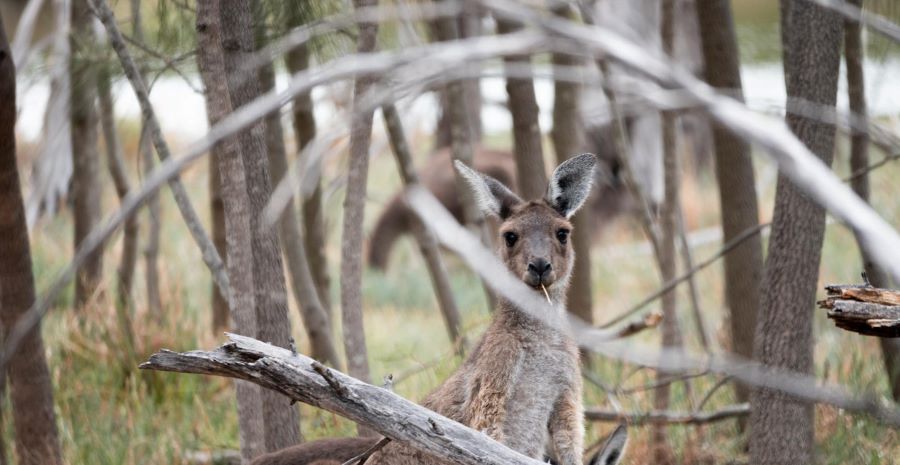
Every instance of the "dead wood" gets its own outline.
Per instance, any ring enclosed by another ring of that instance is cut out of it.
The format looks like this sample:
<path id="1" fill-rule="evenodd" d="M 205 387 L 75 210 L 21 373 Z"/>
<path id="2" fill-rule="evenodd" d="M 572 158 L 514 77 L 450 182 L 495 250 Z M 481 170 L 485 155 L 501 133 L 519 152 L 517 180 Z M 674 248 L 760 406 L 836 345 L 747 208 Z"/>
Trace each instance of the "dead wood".
<path id="1" fill-rule="evenodd" d="M 749 404 L 744 403 L 725 407 L 719 410 L 708 412 L 692 412 L 660 411 L 656 410 L 647 412 L 621 412 L 596 408 L 589 408 L 585 410 L 585 420 L 600 422 L 625 422 L 632 426 L 645 424 L 666 425 L 678 424 L 691 425 L 711 423 L 733 418 L 743 417 L 749 414 Z"/>
<path id="2" fill-rule="evenodd" d="M 445 458 L 451 462 L 470 465 L 491 464 L 518 464 L 537 465 L 541 463 L 512 450 L 485 435 L 411 402 L 388 390 L 371 385 L 324 366 L 306 356 L 247 337 L 228 333 L 229 341 L 215 350 L 207 351 L 197 350 L 183 353 L 161 350 L 141 365 L 142 369 L 214 375 L 242 379 L 279 392 L 291 398 L 338 414 L 375 430 L 392 440 L 405 443 L 418 450 Z"/>
<path id="3" fill-rule="evenodd" d="M 828 310 L 828 317 L 833 320 L 839 328 L 865 335 L 895 338 L 900 336 L 900 292 L 866 285 L 828 285 L 826 288 L 828 295 L 826 299 L 818 302 L 820 308 Z"/>

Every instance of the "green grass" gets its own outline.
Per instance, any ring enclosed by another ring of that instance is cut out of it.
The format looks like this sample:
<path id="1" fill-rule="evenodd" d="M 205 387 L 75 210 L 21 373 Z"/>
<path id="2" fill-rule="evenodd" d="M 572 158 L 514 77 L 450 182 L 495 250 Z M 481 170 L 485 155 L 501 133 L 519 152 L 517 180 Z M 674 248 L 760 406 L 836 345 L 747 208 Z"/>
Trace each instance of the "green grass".
<path id="1" fill-rule="evenodd" d="M 67 464 L 179 464 L 188 451 L 238 448 L 237 420 L 232 384 L 227 380 L 201 376 L 137 372 L 125 357 L 112 306 L 106 296 L 79 312 L 71 309 L 71 290 L 66 290 L 46 319 L 43 330 L 53 377 L 57 412 Z M 424 265 L 411 241 L 403 239 L 398 246 L 388 273 L 366 272 L 364 276 L 365 325 L 373 379 L 377 384 L 388 372 L 397 376 L 396 391 L 409 399 L 420 399 L 449 375 L 458 364 L 439 315 Z M 163 193 L 162 271 L 163 315 L 156 317 L 146 314 L 142 265 L 135 279 L 137 353 L 140 360 L 162 347 L 177 350 L 215 347 L 223 338 L 210 332 L 210 279 L 167 191 Z M 591 256 L 596 318 L 603 320 L 617 314 L 657 288 L 658 276 L 650 255 L 630 252 L 629 245 L 641 240 L 640 231 L 632 221 L 619 221 L 603 233 Z M 824 381 L 844 384 L 856 392 L 888 393 L 877 341 L 835 329 L 821 310 L 808 309 L 814 321 L 816 373 Z M 822 406 L 817 408 L 817 451 L 822 463 L 886 463 L 900 455 L 900 436 L 869 418 Z M 668 436 L 683 462 L 745 460 L 744 441 L 732 420 L 703 427 L 672 427 Z M 45 289 L 72 254 L 70 217 L 65 212 L 36 226 L 32 240 L 35 273 L 39 289 Z M 834 223 L 827 228 L 819 283 L 858 282 L 860 264 L 853 236 L 845 227 Z M 470 340 L 476 338 L 490 319 L 480 283 L 458 260 L 448 257 L 452 283 Z M 697 274 L 703 312 L 716 348 L 728 348 L 721 262 Z M 688 224 L 694 229 L 715 226 L 718 218 L 714 179 L 705 174 L 685 177 L 684 201 Z M 369 227 L 398 184 L 393 160 L 387 152 L 372 157 L 366 222 Z M 892 164 L 872 174 L 872 190 L 875 207 L 892 224 L 900 224 L 900 166 Z M 353 434 L 353 424 L 329 413 L 301 405 L 303 435 L 309 439 Z M 590 370 L 610 384 L 634 387 L 653 381 L 655 373 L 618 362 L 595 357 Z M 329 232 L 326 252 L 332 266 L 332 301 L 337 302 L 341 191 L 326 199 Z M 672 389 L 672 409 L 689 410 L 717 380 L 709 376 L 694 381 L 689 394 L 682 382 Z M 202 216 L 207 217 L 207 173 L 203 164 L 183 177 Z M 632 441 L 626 463 L 639 465 L 648 461 L 649 428 L 631 428 Z M 688 345 L 697 349 L 685 288 L 679 290 L 679 310 Z M 626 395 L 620 399 L 626 409 L 647 410 L 653 405 L 651 392 Z M 112 283 L 122 238 L 112 240 L 105 256 L 106 283 Z M 774 194 L 774 182 L 760 191 L 763 221 L 770 217 Z M 585 397 L 587 405 L 610 406 L 603 392 L 587 383 Z M 726 386 L 715 395 L 706 408 L 713 409 L 733 402 L 732 392 Z M 291 300 L 292 330 L 302 349 L 308 344 Z M 610 430 L 612 425 L 588 425 L 588 445 Z M 720 245 L 712 244 L 694 249 L 695 261 L 711 256 Z M 635 343 L 658 344 L 657 333 L 649 331 L 634 338 Z M 110 187 L 104 195 L 104 211 L 109 212 L 118 204 Z M 325 168 L 332 177 L 344 168 L 339 156 Z M 846 173 L 846 156 L 841 153 L 835 163 L 840 174 Z M 772 167 L 757 161 L 757 172 L 761 180 Z M 493 146 L 509 141 L 508 134 L 489 138 Z M 3 426 L 9 442 L 13 429 L 8 415 Z M 427 144 L 419 135 L 418 147 Z"/>

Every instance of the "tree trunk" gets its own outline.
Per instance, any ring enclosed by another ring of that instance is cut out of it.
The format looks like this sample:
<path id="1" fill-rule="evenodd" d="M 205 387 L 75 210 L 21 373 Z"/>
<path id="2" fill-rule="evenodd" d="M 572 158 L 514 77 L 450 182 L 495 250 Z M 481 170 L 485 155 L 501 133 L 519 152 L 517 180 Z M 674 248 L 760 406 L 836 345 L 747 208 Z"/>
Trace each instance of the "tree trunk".
<path id="1" fill-rule="evenodd" d="M 869 201 L 869 175 L 865 170 L 869 164 L 868 147 L 869 142 L 867 104 L 865 94 L 864 74 L 863 69 L 864 53 L 859 22 L 844 20 L 844 53 L 847 72 L 848 93 L 850 110 L 857 118 L 862 127 L 856 127 L 852 130 L 850 167 L 852 173 L 863 172 L 860 176 L 854 177 L 851 182 L 853 190 L 864 200 Z M 892 397 L 896 401 L 900 402 L 900 338 L 879 338 Z M 873 262 L 870 256 L 860 247 L 864 268 L 869 282 L 875 287 L 888 288 L 893 287 L 887 274 Z M 862 8 L 862 0 L 849 0 L 850 3 Z"/>
<path id="2" fill-rule="evenodd" d="M 4 237 L 0 244 L 0 325 L 3 329 L 5 339 L 9 331 L 34 302 L 35 294 L 29 240 L 19 176 L 16 164 L 15 130 L 16 112 L 16 91 L 15 68 L 1 17 L 0 19 L 0 103 L 0 155 L 0 237 Z M 54 410 L 52 381 L 45 357 L 45 349 L 42 341 L 40 324 L 36 324 L 22 341 L 15 356 L 11 357 L 6 369 L 8 374 L 10 399 L 15 435 L 15 445 L 19 465 L 61 465 L 62 459 Z"/>
<path id="3" fill-rule="evenodd" d="M 287 299 L 282 261 L 277 233 L 264 225 L 261 216 L 271 194 L 271 188 L 265 144 L 265 124 L 260 122 L 238 134 L 249 208 L 249 223 L 252 245 L 253 290 L 255 297 L 257 337 L 282 347 L 288 347 L 290 343 L 290 325 L 287 312 Z M 252 5 L 244 0 L 223 0 L 220 5 L 220 16 L 225 69 L 232 106 L 235 110 L 259 97 L 259 89 L 255 73 L 244 66 L 246 59 L 255 51 Z M 266 451 L 274 451 L 299 442 L 300 438 L 298 413 L 296 409 L 287 407 L 288 401 L 283 395 L 265 391 L 261 393 Z"/>
<path id="4" fill-rule="evenodd" d="M 356 78 L 353 94 L 353 112 L 350 137 L 350 148 L 346 195 L 343 206 L 344 210 L 341 243 L 341 268 L 340 277 L 342 320 L 344 335 L 344 345 L 348 363 L 348 372 L 353 376 L 367 382 L 370 378 L 367 350 L 363 322 L 361 289 L 363 229 L 363 225 L 367 179 L 369 148 L 371 136 L 373 112 L 362 110 L 359 106 L 361 99 L 372 84 L 372 79 L 368 77 Z M 364 53 L 373 51 L 376 45 L 377 23 L 359 23 L 357 42 L 357 52 Z M 378 0 L 353 0 L 354 8 L 362 8 L 376 6 Z M 372 434 L 363 428 L 358 428 L 361 435 Z"/>
<path id="5" fill-rule="evenodd" d="M 585 148 L 585 137 L 580 105 L 581 91 L 580 84 L 558 79 L 554 84 L 553 128 L 551 133 L 557 164 L 583 152 Z M 591 286 L 591 208 L 582 208 L 573 218 L 574 233 L 572 237 L 575 259 L 571 283 L 567 296 L 567 306 L 568 310 L 589 324 L 594 324 Z M 554 54 L 552 58 L 554 66 L 578 66 L 583 62 L 577 57 L 566 54 Z M 556 10 L 555 14 L 568 18 L 572 15 L 569 6 Z"/>
<path id="6" fill-rule="evenodd" d="M 293 200 L 291 200 L 283 211 L 279 223 L 279 231 L 283 253 L 286 258 L 292 286 L 300 315 L 310 341 L 313 358 L 331 363 L 335 367 L 340 367 L 340 361 L 333 342 L 331 327 L 325 310 L 321 303 L 316 286 L 311 273 L 301 230 Z M 269 166 L 274 183 L 279 182 L 288 170 L 284 137 L 280 117 L 280 111 L 274 111 L 266 116 L 266 142 Z M 269 92 L 275 88 L 275 79 L 273 66 L 269 64 L 259 68 L 259 80 L 262 92 Z M 264 21 L 256 25 L 259 48 L 265 44 L 265 34 Z"/>
<path id="7" fill-rule="evenodd" d="M 70 103 L 71 132 L 73 155 L 73 177 L 72 186 L 74 229 L 74 247 L 78 247 L 100 219 L 100 200 L 101 190 L 99 157 L 97 141 L 98 117 L 96 107 L 96 64 L 90 54 L 96 46 L 92 23 L 93 18 L 86 0 L 73 0 L 71 4 L 71 31 L 70 42 L 71 52 L 69 68 L 72 91 Z M 81 307 L 94 295 L 102 275 L 102 249 L 98 249 L 78 272 L 75 284 L 75 305 Z"/>
<path id="8" fill-rule="evenodd" d="M 237 136 L 232 136 L 219 143 L 214 150 L 220 181 L 226 233 L 227 261 L 231 296 L 232 314 L 236 333 L 257 334 L 253 274 L 253 257 L 250 227 L 250 209 L 240 144 Z M 202 0 L 197 3 L 198 65 L 205 88 L 208 118 L 211 126 L 232 112 L 232 107 L 226 79 L 218 0 Z M 238 417 L 242 459 L 245 463 L 266 451 L 261 395 L 259 386 L 236 380 L 235 385 L 238 408 Z"/>
<path id="9" fill-rule="evenodd" d="M 754 357 L 761 363 L 809 374 L 813 368 L 811 312 L 814 304 L 825 222 L 824 210 L 783 175 L 779 175 L 768 255 L 762 287 L 766 292 L 761 295 L 759 316 L 755 337 Z M 796 0 L 782 0 L 781 5 L 785 77 L 788 101 L 800 99 L 831 107 L 835 105 L 840 54 L 841 24 L 836 14 L 807 2 Z M 813 463 L 813 405 L 773 391 L 756 388 L 751 396 L 750 441 L 750 463 L 759 464 Z M 831 164 L 834 148 L 834 126 L 792 114 L 788 102 L 787 124 L 800 140 L 826 164 Z"/>
<path id="10" fill-rule="evenodd" d="M 519 194 L 525 199 L 532 200 L 543 196 L 548 181 L 544 165 L 540 128 L 538 120 L 539 111 L 535 96 L 533 79 L 507 77 L 508 105 L 512 116 L 513 124 L 514 152 L 516 159 L 516 168 Z M 517 70 L 530 66 L 530 56 L 509 56 L 504 58 L 504 65 L 508 71 Z M 521 28 L 520 24 L 498 18 L 497 24 L 498 32 L 504 34 L 514 32 Z"/>
<path id="11" fill-rule="evenodd" d="M 131 185 L 123 158 L 114 118 L 114 104 L 111 92 L 111 83 L 110 70 L 106 67 L 102 67 L 98 74 L 98 92 L 100 111 L 100 117 L 106 149 L 108 167 L 119 199 L 123 199 L 131 190 Z M 138 226 L 137 217 L 133 216 L 126 221 L 123 233 L 122 257 L 117 272 L 118 281 L 117 297 L 119 306 L 126 307 L 131 307 L 133 302 L 131 297 L 133 278 L 137 260 Z"/>
<path id="12" fill-rule="evenodd" d="M 310 270 L 312 272 L 319 298 L 330 324 L 332 315 L 331 310 L 330 282 L 326 249 L 326 230 L 322 200 L 321 178 L 319 179 L 313 193 L 302 202 L 301 209 L 303 222 L 304 242 Z M 311 92 L 307 91 L 296 96 L 292 103 L 293 122 L 298 154 L 316 137 L 316 123 L 313 111 Z M 288 52 L 285 59 L 288 70 L 292 75 L 309 67 L 310 52 L 306 42 Z M 291 8 L 288 14 L 288 27 L 301 27 L 304 23 L 300 8 Z"/>
<path id="13" fill-rule="evenodd" d="M 221 190 L 221 177 L 219 173 L 218 165 L 221 154 L 222 146 L 217 144 L 211 151 L 208 167 L 211 220 L 211 236 L 217 251 L 227 266 L 227 236 L 225 222 L 225 213 Z M 213 334 L 218 334 L 229 327 L 230 318 L 227 298 L 222 295 L 214 281 L 211 285 L 212 328 Z"/>
<path id="14" fill-rule="evenodd" d="M 148 215 L 147 228 L 147 238 L 143 253 L 145 262 L 145 281 L 148 313 L 158 318 L 162 316 L 159 277 L 159 262 L 158 258 L 160 245 L 161 213 L 159 194 L 153 194 L 146 202 Z M 149 173 L 153 169 L 154 165 L 152 146 L 147 129 L 146 119 L 142 117 L 141 132 L 138 149 L 139 160 L 143 165 L 144 171 Z M 130 6 L 133 38 L 143 44 L 143 34 L 141 8 L 141 0 L 130 0 Z M 146 82 L 146 71 L 141 71 L 142 80 Z"/>
<path id="15" fill-rule="evenodd" d="M 661 113 L 662 130 L 664 197 L 660 220 L 660 232 L 659 264 L 662 282 L 668 282 L 675 278 L 677 271 L 676 250 L 677 226 L 679 207 L 680 173 L 677 149 L 676 114 L 670 111 Z M 661 331 L 662 347 L 682 347 L 681 329 L 678 321 L 676 288 L 672 288 L 662 295 L 662 308 L 663 318 Z M 663 0 L 661 7 L 661 36 L 664 53 L 669 57 L 673 56 L 674 40 L 674 0 Z M 655 463 L 662 465 L 675 463 L 674 453 L 669 445 L 665 426 L 656 424 L 652 429 Z M 666 384 L 655 391 L 654 407 L 662 412 L 670 407 L 670 385 Z M 673 373 L 660 369 L 657 374 L 658 379 L 670 377 Z"/>
<path id="16" fill-rule="evenodd" d="M 136 359 L 135 354 L 135 344 L 134 327 L 132 319 L 132 307 L 131 290 L 137 259 L 137 237 L 138 231 L 137 216 L 132 215 L 126 222 L 123 231 L 123 240 L 122 257 L 117 273 L 117 297 L 116 314 L 127 356 L 123 367 L 125 372 L 130 372 Z M 97 76 L 99 109 L 107 157 L 107 162 L 118 196 L 120 200 L 130 193 L 131 188 L 125 168 L 114 118 L 114 108 L 111 87 L 110 69 L 104 66 L 99 69 Z"/>
<path id="17" fill-rule="evenodd" d="M 425 228 L 417 217 L 414 216 L 412 228 L 419 247 L 425 260 L 439 306 L 442 315 L 451 341 L 459 355 L 463 355 L 463 350 L 467 344 L 461 330 L 461 317 L 453 295 L 449 279 L 440 254 L 437 241 L 432 232 Z M 405 189 L 419 185 L 418 176 L 413 165 L 411 153 L 402 125 L 401 120 L 395 105 L 391 103 L 382 106 L 382 112 L 389 135 L 390 142 Z"/>
<path id="18" fill-rule="evenodd" d="M 758 225 L 759 217 L 754 175 L 749 144 L 723 126 L 716 124 L 712 127 L 715 150 L 715 166 L 720 201 L 724 244 L 728 243 L 744 232 Z M 753 355 L 753 332 L 755 328 L 763 266 L 761 237 L 755 234 L 724 256 L 726 300 L 729 312 L 732 351 L 748 359 Z M 697 0 L 697 9 L 707 83 L 743 101 L 738 48 L 729 0 Z M 750 389 L 742 384 L 735 384 L 737 402 L 748 402 Z M 740 425 L 746 424 L 742 417 Z"/>

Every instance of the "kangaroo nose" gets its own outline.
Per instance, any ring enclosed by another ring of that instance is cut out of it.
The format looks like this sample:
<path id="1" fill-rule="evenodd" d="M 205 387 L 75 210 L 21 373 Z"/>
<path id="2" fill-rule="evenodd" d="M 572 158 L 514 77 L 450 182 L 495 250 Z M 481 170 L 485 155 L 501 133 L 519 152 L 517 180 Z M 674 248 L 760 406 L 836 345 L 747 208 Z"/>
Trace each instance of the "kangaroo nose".
<path id="1" fill-rule="evenodd" d="M 532 273 L 541 278 L 550 272 L 552 267 L 549 261 L 542 259 L 537 259 L 528 263 L 528 271 Z"/>

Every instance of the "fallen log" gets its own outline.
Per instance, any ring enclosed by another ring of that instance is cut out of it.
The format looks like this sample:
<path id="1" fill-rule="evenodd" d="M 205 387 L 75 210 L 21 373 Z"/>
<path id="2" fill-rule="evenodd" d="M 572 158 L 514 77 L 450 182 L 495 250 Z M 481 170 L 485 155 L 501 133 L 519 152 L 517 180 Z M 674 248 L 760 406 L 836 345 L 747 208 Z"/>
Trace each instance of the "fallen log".
<path id="1" fill-rule="evenodd" d="M 820 308 L 828 310 L 827 316 L 834 321 L 837 327 L 864 335 L 883 337 L 900 337 L 900 292 L 892 290 L 877 288 L 867 285 L 826 285 L 827 299 L 818 302 Z"/>
<path id="2" fill-rule="evenodd" d="M 489 464 L 543 465 L 540 461 L 529 458 L 504 446 L 482 433 L 471 429 L 405 399 L 388 390 L 365 383 L 335 370 L 330 369 L 310 358 L 248 337 L 225 333 L 230 341 L 211 351 L 193 351 L 182 353 L 163 350 L 151 356 L 149 360 L 141 365 L 142 369 L 213 375 L 242 379 L 279 392 L 293 399 L 330 411 L 373 429 L 393 440 L 405 443 L 418 450 L 456 463 L 472 465 Z"/>
<path id="3" fill-rule="evenodd" d="M 652 424 L 669 425 L 674 424 L 691 425 L 711 423 L 732 418 L 742 417 L 749 414 L 749 404 L 743 403 L 725 407 L 719 410 L 708 412 L 687 412 L 665 411 L 631 412 L 608 410 L 597 408 L 589 408 L 585 410 L 585 417 L 587 421 L 625 423 L 632 427 L 644 424 Z"/>

